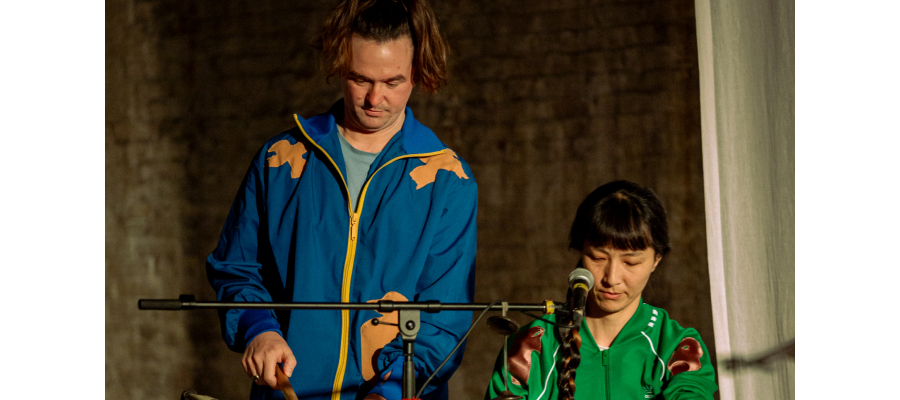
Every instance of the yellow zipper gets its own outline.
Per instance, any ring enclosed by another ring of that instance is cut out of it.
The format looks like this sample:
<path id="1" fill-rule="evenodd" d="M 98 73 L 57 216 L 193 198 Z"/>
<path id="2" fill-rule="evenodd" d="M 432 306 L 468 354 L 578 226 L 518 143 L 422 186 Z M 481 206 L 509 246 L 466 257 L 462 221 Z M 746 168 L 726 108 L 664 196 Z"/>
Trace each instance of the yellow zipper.
<path id="1" fill-rule="evenodd" d="M 372 179 L 381 169 L 398 160 L 417 157 L 428 157 L 444 153 L 447 149 L 435 152 L 400 156 L 390 160 L 376 170 L 366 181 L 359 196 L 359 202 L 356 213 L 352 211 L 352 206 L 348 200 L 348 210 L 350 218 L 347 252 L 345 259 L 342 281 L 341 302 L 348 303 L 354 262 L 361 214 L 367 189 Z M 332 391 L 332 400 L 339 400 L 342 387 L 342 383 L 346 370 L 347 357 L 349 344 L 349 310 L 342 310 L 342 324 L 340 356 Z M 340 176 L 349 199 L 349 189 L 346 182 L 337 165 L 328 153 L 306 134 L 295 113 L 295 120 L 303 135 L 326 156 Z"/>
<path id="2" fill-rule="evenodd" d="M 416 157 L 427 157 L 444 153 L 447 149 L 436 152 L 420 154 L 399 156 L 387 162 L 377 169 L 368 179 L 365 183 L 359 197 L 359 202 L 356 212 L 351 214 L 350 236 L 348 246 L 347 257 L 344 267 L 343 281 L 341 297 L 341 301 L 345 303 L 349 302 L 349 295 L 356 250 L 359 222 L 364 203 L 365 195 L 371 181 L 380 170 L 397 160 Z M 342 310 L 342 336 L 340 356 L 338 368 L 333 386 L 332 400 L 340 400 L 340 394 L 343 378 L 345 374 L 349 341 L 349 310 Z"/>

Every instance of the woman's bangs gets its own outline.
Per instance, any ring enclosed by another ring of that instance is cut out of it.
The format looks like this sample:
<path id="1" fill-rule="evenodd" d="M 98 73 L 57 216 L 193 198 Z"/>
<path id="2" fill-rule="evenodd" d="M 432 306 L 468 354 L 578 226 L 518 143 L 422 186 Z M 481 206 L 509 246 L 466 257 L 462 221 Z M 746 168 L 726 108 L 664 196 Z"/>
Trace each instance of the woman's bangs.
<path id="1" fill-rule="evenodd" d="M 620 202 L 610 201 L 601 205 L 601 212 L 597 214 L 606 217 L 601 220 L 593 220 L 589 235 L 586 239 L 595 245 L 606 246 L 622 250 L 640 250 L 652 247 L 653 243 L 649 228 L 642 220 L 639 210 L 628 202 Z"/>

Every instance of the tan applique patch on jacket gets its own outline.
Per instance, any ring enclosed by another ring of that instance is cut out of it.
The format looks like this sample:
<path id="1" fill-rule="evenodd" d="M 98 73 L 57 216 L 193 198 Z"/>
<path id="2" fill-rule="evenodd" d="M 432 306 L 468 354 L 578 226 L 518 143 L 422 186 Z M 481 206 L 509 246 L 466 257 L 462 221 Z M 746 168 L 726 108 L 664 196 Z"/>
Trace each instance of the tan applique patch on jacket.
<path id="1" fill-rule="evenodd" d="M 701 366 L 700 358 L 703 356 L 703 351 L 699 341 L 690 337 L 685 337 L 680 343 L 670 358 L 667 367 L 673 376 L 683 372 L 699 370 Z"/>
<path id="2" fill-rule="evenodd" d="M 380 323 L 376 325 L 370 320 L 361 325 L 360 330 L 362 363 L 361 368 L 363 378 L 367 381 L 371 381 L 375 377 L 378 370 L 377 365 L 378 357 L 383 347 L 388 344 L 399 334 L 398 323 L 398 311 L 393 311 L 376 318 Z M 400 293 L 391 291 L 385 294 L 380 300 L 387 300 L 408 302 L 408 299 Z M 369 300 L 368 303 L 373 303 L 379 300 Z"/>
<path id="3" fill-rule="evenodd" d="M 542 327 L 535 326 L 525 331 L 520 331 L 509 350 L 510 354 L 507 360 L 512 383 L 521 386 L 521 382 L 527 382 L 530 373 L 531 363 L 531 352 L 541 353 L 542 349 L 541 338 L 545 331 Z"/>
<path id="4" fill-rule="evenodd" d="M 302 175 L 306 162 L 303 156 L 308 151 L 301 141 L 292 146 L 288 140 L 281 140 L 270 147 L 267 153 L 276 153 L 267 159 L 268 167 L 279 167 L 288 162 L 291 169 L 291 178 L 296 179 Z"/>
<path id="5" fill-rule="evenodd" d="M 415 168 L 409 174 L 416 183 L 417 190 L 431 183 L 435 182 L 438 170 L 446 170 L 455 173 L 461 179 L 470 179 L 465 173 L 456 153 L 448 149 L 445 153 L 430 157 L 420 158 L 418 159 L 426 164 Z"/>

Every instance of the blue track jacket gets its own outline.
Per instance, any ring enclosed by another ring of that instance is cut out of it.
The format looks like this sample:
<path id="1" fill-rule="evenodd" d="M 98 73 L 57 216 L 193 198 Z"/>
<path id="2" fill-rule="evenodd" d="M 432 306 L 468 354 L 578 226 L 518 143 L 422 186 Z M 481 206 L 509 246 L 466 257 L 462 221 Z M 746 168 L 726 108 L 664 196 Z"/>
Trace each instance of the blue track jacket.
<path id="1" fill-rule="evenodd" d="M 254 158 L 236 196 L 216 248 L 207 259 L 207 275 L 220 301 L 287 302 L 365 302 L 384 298 L 417 301 L 436 300 L 446 303 L 470 303 L 473 299 L 477 196 L 477 187 L 469 166 L 406 110 L 405 123 L 373 162 L 356 208 L 348 202 L 345 168 L 335 122 L 344 108 L 340 100 L 328 112 L 306 119 L 295 115 L 298 126 L 269 139 Z M 240 353 L 255 336 L 266 331 L 281 332 L 299 362 L 290 380 L 299 398 L 345 400 L 364 397 L 371 390 L 389 399 L 400 397 L 402 346 L 395 326 L 381 324 L 374 328 L 370 320 L 396 321 L 396 312 L 384 316 L 376 311 L 309 311 L 229 310 L 220 313 L 224 339 L 231 349 Z M 421 313 L 421 327 L 415 342 L 416 368 L 419 384 L 440 364 L 470 326 L 472 312 L 446 311 L 438 313 Z M 422 398 L 447 398 L 446 382 L 462 359 L 462 348 L 430 383 Z M 281 392 L 254 385 L 250 399 L 284 398 Z M 393 370 L 388 380 L 382 379 L 386 372 Z"/>

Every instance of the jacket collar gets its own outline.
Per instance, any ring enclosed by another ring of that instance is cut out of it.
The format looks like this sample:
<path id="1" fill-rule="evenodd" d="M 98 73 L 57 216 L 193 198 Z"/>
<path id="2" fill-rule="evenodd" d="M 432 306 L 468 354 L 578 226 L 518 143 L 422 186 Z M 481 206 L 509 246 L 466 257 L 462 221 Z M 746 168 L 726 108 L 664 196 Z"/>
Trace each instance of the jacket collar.
<path id="1" fill-rule="evenodd" d="M 399 140 L 401 144 L 399 151 L 403 154 L 418 154 L 435 152 L 447 148 L 428 127 L 423 125 L 415 119 L 411 109 L 407 106 L 405 110 L 406 116 L 403 125 L 400 130 L 391 141 L 392 143 Z M 327 112 L 305 119 L 295 113 L 295 119 L 310 138 L 317 143 L 324 143 L 326 138 L 332 135 L 338 134 L 336 121 L 342 118 L 344 108 L 342 99 L 335 102 Z M 385 149 L 393 146 L 389 144 Z"/>
<path id="2" fill-rule="evenodd" d="M 641 302 L 638 308 L 617 336 L 612 345 L 614 346 L 641 337 L 641 332 L 649 332 L 657 327 L 662 320 L 662 315 L 655 313 L 655 308 L 643 302 L 643 296 L 638 300 Z"/>

